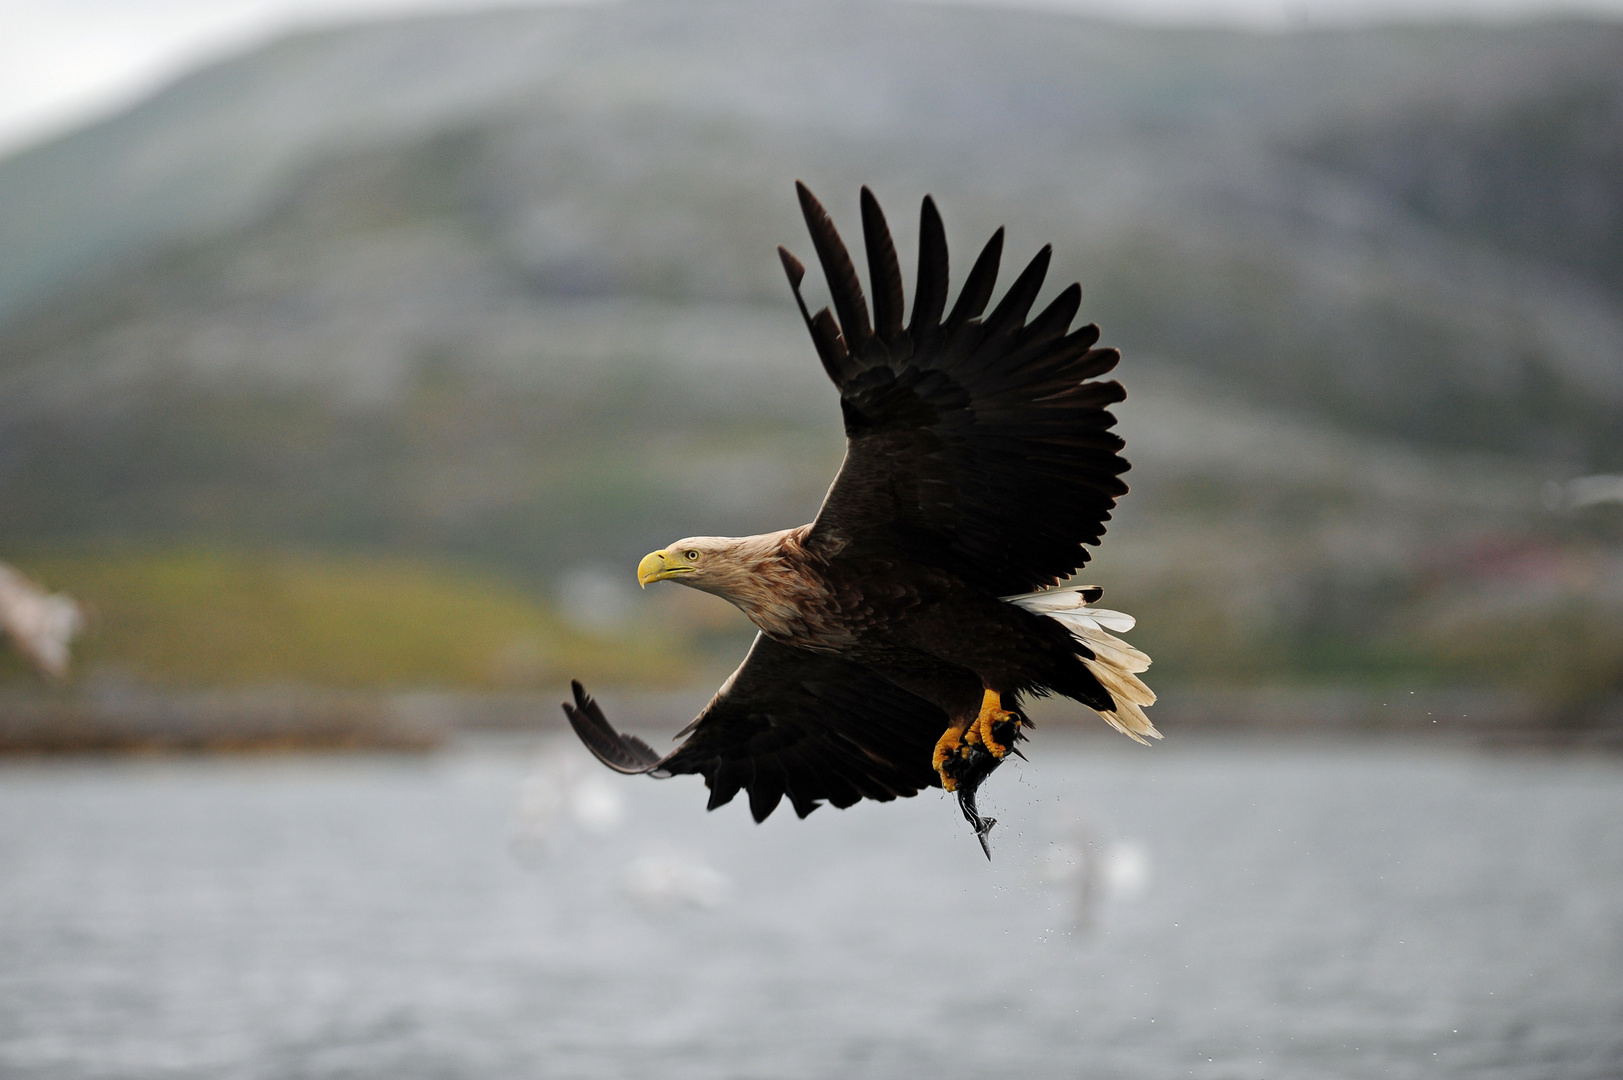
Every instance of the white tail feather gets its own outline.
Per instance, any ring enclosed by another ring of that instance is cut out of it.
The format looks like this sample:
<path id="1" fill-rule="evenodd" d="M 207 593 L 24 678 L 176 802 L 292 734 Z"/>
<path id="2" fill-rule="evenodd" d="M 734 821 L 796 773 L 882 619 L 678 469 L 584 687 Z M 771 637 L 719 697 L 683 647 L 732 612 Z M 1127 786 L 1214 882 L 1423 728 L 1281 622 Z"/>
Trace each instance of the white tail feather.
<path id="1" fill-rule="evenodd" d="M 1088 606 L 1088 599 L 1097 599 L 1102 592 L 1097 586 L 1075 585 L 1002 598 L 1023 608 L 1053 618 L 1067 628 L 1075 639 L 1094 655 L 1082 661 L 1115 701 L 1116 709 L 1099 713 L 1111 726 L 1136 741 L 1147 745 L 1147 738 L 1163 738 L 1142 710 L 1156 701 L 1155 693 L 1136 675 L 1151 666 L 1150 657 L 1108 631 L 1125 632 L 1131 630 L 1136 620 L 1124 613 Z"/>

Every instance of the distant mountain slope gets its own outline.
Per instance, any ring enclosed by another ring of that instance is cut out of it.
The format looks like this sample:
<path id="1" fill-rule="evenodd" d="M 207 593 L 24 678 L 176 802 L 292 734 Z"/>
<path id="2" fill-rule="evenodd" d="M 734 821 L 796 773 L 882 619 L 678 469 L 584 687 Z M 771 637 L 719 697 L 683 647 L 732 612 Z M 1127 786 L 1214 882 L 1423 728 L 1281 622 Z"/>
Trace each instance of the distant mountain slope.
<path id="1" fill-rule="evenodd" d="M 840 456 L 837 410 L 784 288 L 773 245 L 810 253 L 789 184 L 804 177 L 855 237 L 857 186 L 872 183 L 909 249 L 920 195 L 933 191 L 945 216 L 959 276 L 992 228 L 1007 224 L 1011 261 L 1054 244 L 1052 288 L 1081 280 L 1085 315 L 1128 352 L 1122 373 L 1147 416 L 1183 416 L 1243 400 L 1255 426 L 1397 455 L 1453 513 L 1457 451 L 1494 452 L 1495 495 L 1457 521 L 1515 520 L 1541 478 L 1623 466 L 1623 298 L 1615 274 L 1620 234 L 1593 226 L 1604 214 L 1617 131 L 1623 27 L 1579 23 L 1286 34 L 1128 29 L 1054 15 L 915 4 L 807 5 L 678 1 L 406 20 L 296 36 L 191 75 L 122 116 L 0 163 L 0 544 L 16 547 L 187 539 L 390 547 L 460 555 L 547 576 L 577 560 L 617 562 L 672 534 L 779 526 L 811 513 Z M 1171 509 L 1233 479 L 1202 444 L 1171 438 L 1131 477 L 1141 501 Z M 1321 502 L 1373 498 L 1369 483 L 1339 468 L 1292 472 L 1293 436 L 1248 442 L 1258 480 Z M 1434 198 L 1456 161 L 1492 173 L 1492 194 L 1454 214 Z M 1414 499 L 1389 528 L 1444 527 Z M 1538 162 L 1536 208 L 1516 201 L 1526 161 Z"/>
<path id="2" fill-rule="evenodd" d="M 1560 79 L 1515 97 L 1468 102 L 1417 102 L 1394 114 L 1358 120 L 1320 135 L 1306 156 L 1346 173 L 1375 197 L 1386 199 L 1450 233 L 1561 266 L 1597 281 L 1614 293 L 1623 292 L 1623 53 L 1615 50 L 1610 65 L 1581 66 Z"/>

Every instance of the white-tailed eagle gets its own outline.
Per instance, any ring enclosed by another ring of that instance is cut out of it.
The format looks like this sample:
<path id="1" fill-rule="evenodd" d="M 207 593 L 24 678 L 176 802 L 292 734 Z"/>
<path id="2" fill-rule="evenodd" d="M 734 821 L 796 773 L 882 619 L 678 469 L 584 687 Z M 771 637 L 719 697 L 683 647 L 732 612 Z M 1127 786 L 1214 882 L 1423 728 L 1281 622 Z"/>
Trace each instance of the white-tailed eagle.
<path id="1" fill-rule="evenodd" d="M 1091 606 L 1101 589 L 1061 583 L 1086 562 L 1126 485 L 1112 405 L 1126 396 L 1119 382 L 1097 380 L 1118 365 L 1118 350 L 1098 347 L 1097 325 L 1070 330 L 1082 291 L 1073 283 L 1028 322 L 1051 258 L 1045 245 L 988 315 L 1004 239 L 1000 228 L 982 250 L 949 312 L 946 234 L 932 198 L 923 199 L 915 300 L 905 324 L 903 281 L 888 226 L 872 193 L 862 188 L 861 211 L 873 301 L 871 311 L 847 250 L 820 202 L 797 183 L 802 208 L 835 308 L 810 314 L 800 292 L 804 266 L 782 247 L 780 257 L 824 368 L 839 392 L 848 444 L 845 460 L 812 523 L 745 538 L 689 537 L 647 555 L 637 569 L 640 584 L 670 580 L 732 601 L 760 630 L 746 658 L 666 755 L 614 729 L 577 681 L 565 710 L 575 730 L 599 760 L 622 773 L 703 774 L 714 809 L 746 790 L 755 820 L 765 820 L 785 795 L 802 818 L 824 801 L 843 808 L 865 798 L 886 801 L 935 785 L 956 792 L 984 847 L 992 822 L 976 813 L 975 791 L 1030 725 L 1019 705 L 1029 695 L 1060 694 L 1088 706 L 1136 741 L 1161 737 L 1143 711 L 1155 696 L 1139 678 L 1150 658 L 1112 634 L 1132 628 L 1131 617 Z"/>

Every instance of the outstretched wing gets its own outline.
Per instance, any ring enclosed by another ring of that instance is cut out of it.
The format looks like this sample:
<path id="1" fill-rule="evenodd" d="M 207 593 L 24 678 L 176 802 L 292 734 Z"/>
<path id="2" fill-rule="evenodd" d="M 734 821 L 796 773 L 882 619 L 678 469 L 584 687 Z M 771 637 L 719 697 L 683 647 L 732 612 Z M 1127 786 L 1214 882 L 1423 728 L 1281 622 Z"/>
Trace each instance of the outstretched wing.
<path id="1" fill-rule="evenodd" d="M 946 567 L 996 596 L 1052 586 L 1088 560 L 1085 544 L 1098 544 L 1116 499 L 1128 490 L 1119 476 L 1128 469 L 1108 406 L 1126 397 L 1119 383 L 1091 381 L 1115 367 L 1120 353 L 1094 347 L 1100 334 L 1095 325 L 1069 330 L 1080 303 L 1080 286 L 1072 283 L 1029 323 L 1026 319 L 1045 278 L 1051 250 L 1044 246 L 988 317 L 980 318 L 993 293 L 1004 238 L 1000 228 L 978 257 L 952 310 L 947 315 L 948 260 L 944 229 L 931 198 L 922 203 L 917 291 L 911 321 L 903 327 L 903 286 L 891 235 L 872 192 L 862 188 L 862 217 L 874 300 L 872 318 L 851 258 L 824 209 L 802 183 L 797 185 L 803 212 L 827 279 L 838 321 L 826 308 L 812 316 L 799 292 L 805 268 L 782 247 L 781 258 L 825 369 L 839 390 L 848 442 L 847 456 L 807 540 L 826 555 L 903 552 L 912 559 Z"/>
<path id="2" fill-rule="evenodd" d="M 934 743 L 949 722 L 943 711 L 856 664 L 836 656 L 813 653 L 780 644 L 759 634 L 744 661 L 690 726 L 687 740 L 663 757 L 639 738 L 618 733 L 578 682 L 573 683 L 575 703 L 562 706 L 575 730 L 598 759 L 616 771 L 664 776 L 701 773 L 711 792 L 708 809 L 716 809 L 746 789 L 755 821 L 763 821 L 787 794 L 799 817 L 806 817 L 823 799 L 842 809 L 864 798 L 886 802 L 940 783 L 930 764 Z"/>

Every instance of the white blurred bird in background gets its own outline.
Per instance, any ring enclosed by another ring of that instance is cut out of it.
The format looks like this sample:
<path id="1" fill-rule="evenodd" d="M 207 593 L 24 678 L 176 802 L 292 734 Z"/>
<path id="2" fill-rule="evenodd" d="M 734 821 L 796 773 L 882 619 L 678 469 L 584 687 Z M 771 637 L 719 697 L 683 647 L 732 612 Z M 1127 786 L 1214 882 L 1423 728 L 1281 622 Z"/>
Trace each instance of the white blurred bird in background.
<path id="1" fill-rule="evenodd" d="M 5 563 L 0 563 L 0 629 L 13 646 L 42 677 L 58 683 L 67 677 L 70 659 L 69 647 L 72 639 L 84 629 L 85 617 L 81 606 L 65 594 L 49 592 Z"/>
<path id="2" fill-rule="evenodd" d="M 566 846 L 570 837 L 601 839 L 621 829 L 630 814 L 624 794 L 573 741 L 554 740 L 541 748 L 531 772 L 522 783 L 515 809 L 512 852 L 521 862 L 538 867 Z M 732 880 L 709 863 L 703 855 L 689 849 L 655 845 L 624 865 L 618 879 L 621 893 L 645 911 L 656 915 L 686 908 L 713 909 L 725 903 L 732 894 Z"/>
<path id="3" fill-rule="evenodd" d="M 1073 892 L 1078 926 L 1090 926 L 1096 921 L 1101 903 L 1128 902 L 1136 899 L 1146 892 L 1151 882 L 1151 863 L 1148 849 L 1140 842 L 1128 839 L 1104 841 L 1084 827 L 1073 830 L 1074 838 L 1053 843 L 1037 865 L 1037 878 L 1042 883 L 1064 886 Z"/>
<path id="4" fill-rule="evenodd" d="M 522 783 L 515 812 L 513 844 L 515 854 L 523 861 L 539 861 L 567 833 L 575 829 L 589 836 L 604 836 L 616 830 L 624 822 L 627 811 L 624 796 L 573 742 L 554 741 L 543 747 L 529 776 Z"/>
<path id="5" fill-rule="evenodd" d="M 685 907 L 710 909 L 722 906 L 732 895 L 732 881 L 728 876 L 711 865 L 702 854 L 690 850 L 674 848 L 647 852 L 628 864 L 621 876 L 621 887 L 625 895 L 647 911 L 654 913 Z"/>

